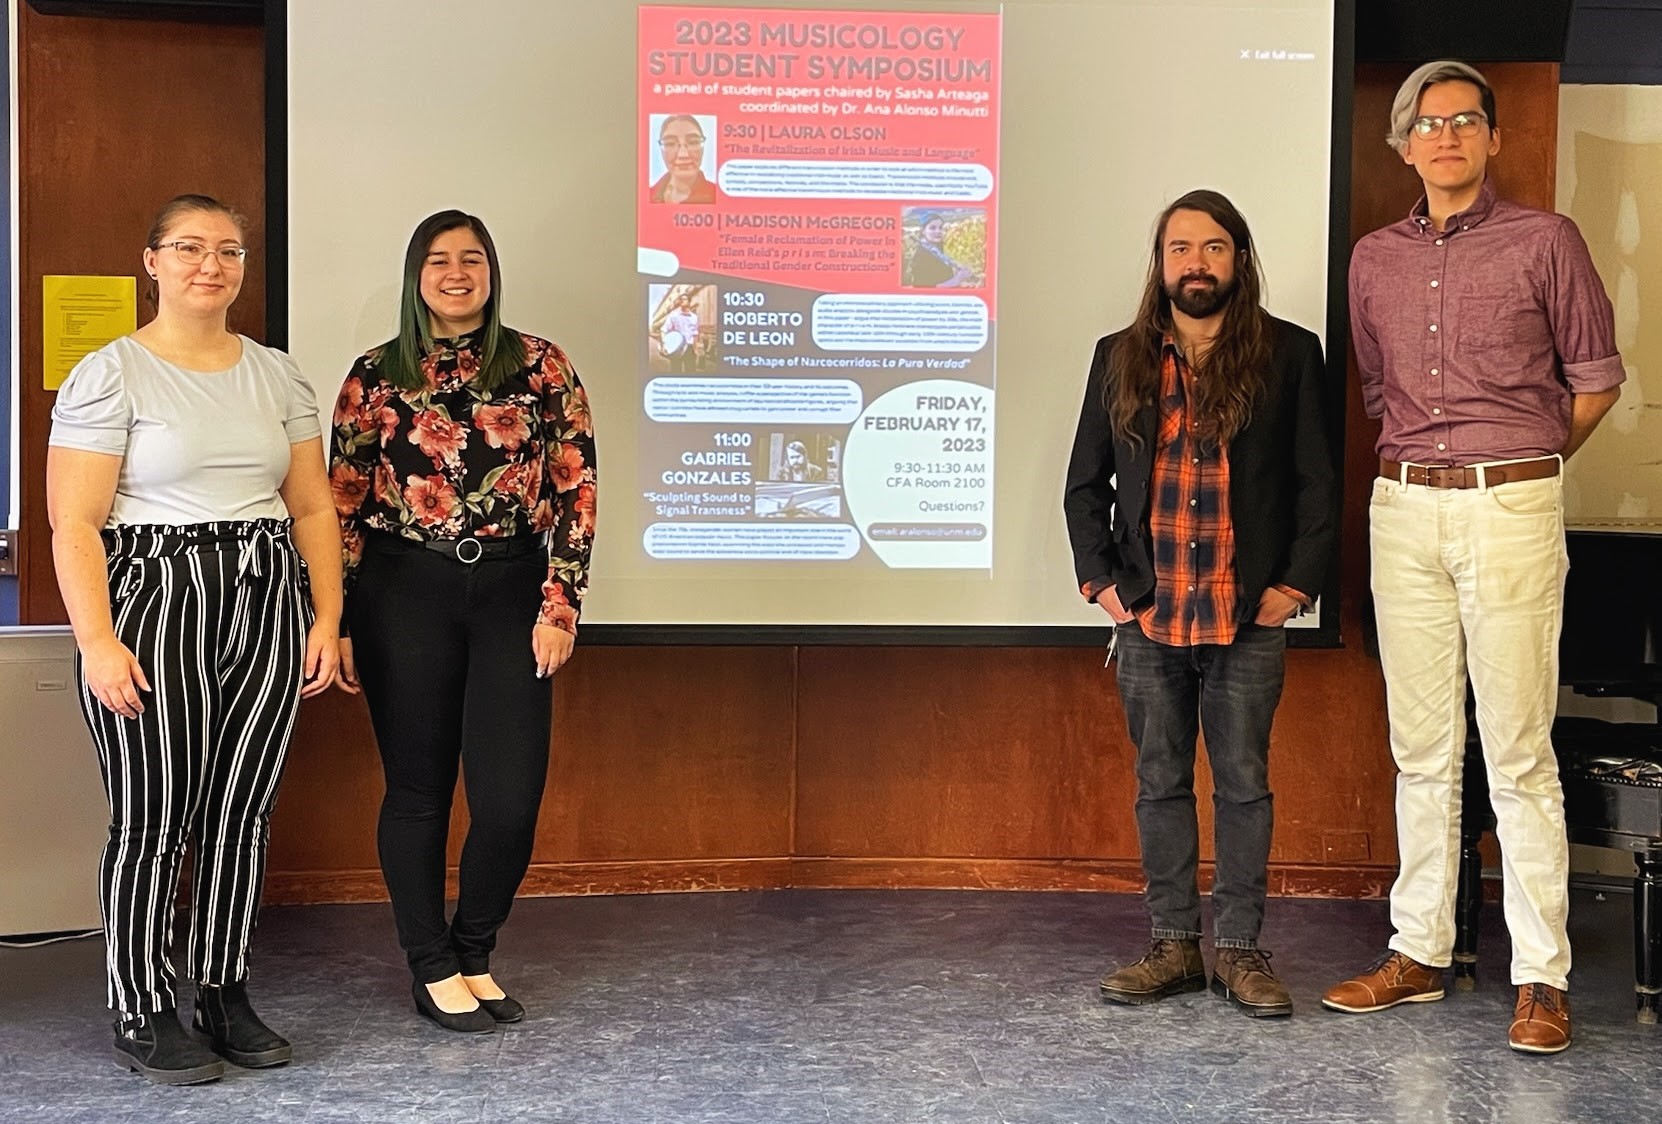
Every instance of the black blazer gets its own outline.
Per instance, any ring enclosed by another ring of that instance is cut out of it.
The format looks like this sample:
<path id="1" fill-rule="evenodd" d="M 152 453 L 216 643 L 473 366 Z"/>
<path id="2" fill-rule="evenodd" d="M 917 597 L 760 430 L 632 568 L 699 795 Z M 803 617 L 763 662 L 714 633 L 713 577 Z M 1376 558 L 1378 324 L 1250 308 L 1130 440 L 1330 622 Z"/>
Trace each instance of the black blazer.
<path id="1" fill-rule="evenodd" d="M 1271 370 L 1264 393 L 1247 424 L 1229 444 L 1230 509 L 1235 539 L 1235 571 L 1241 594 L 1240 621 L 1251 620 L 1264 588 L 1282 583 L 1313 598 L 1324 590 L 1336 543 L 1338 495 L 1336 472 L 1326 437 L 1322 392 L 1324 369 L 1319 341 L 1310 331 L 1271 316 L 1274 338 Z M 1151 403 L 1136 415 L 1133 426 L 1143 439 L 1136 449 L 1113 435 L 1102 397 L 1108 356 L 1120 332 L 1097 341 L 1067 475 L 1064 508 L 1079 583 L 1113 583 L 1127 610 L 1151 602 L 1155 585 L 1148 526 L 1150 479 L 1158 426 L 1157 406 Z"/>

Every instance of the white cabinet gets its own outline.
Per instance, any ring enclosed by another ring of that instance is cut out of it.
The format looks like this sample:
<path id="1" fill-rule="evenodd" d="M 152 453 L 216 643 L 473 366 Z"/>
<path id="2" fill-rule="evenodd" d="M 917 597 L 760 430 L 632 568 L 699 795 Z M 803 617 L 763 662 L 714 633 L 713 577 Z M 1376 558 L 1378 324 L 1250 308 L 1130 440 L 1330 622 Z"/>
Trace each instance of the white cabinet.
<path id="1" fill-rule="evenodd" d="M 74 675 L 74 640 L 65 627 L 0 628 L 0 935 L 91 929 L 100 926 L 97 890 L 99 857 L 108 831 L 108 813 L 95 751 L 80 711 Z"/>

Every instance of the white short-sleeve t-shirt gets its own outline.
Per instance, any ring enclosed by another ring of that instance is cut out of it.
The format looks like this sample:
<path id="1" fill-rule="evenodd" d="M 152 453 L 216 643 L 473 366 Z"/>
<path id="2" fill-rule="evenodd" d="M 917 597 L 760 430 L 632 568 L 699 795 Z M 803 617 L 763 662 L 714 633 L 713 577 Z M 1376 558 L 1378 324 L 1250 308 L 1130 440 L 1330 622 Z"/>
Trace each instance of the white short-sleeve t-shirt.
<path id="1" fill-rule="evenodd" d="M 278 490 L 289 471 L 291 444 L 321 436 L 314 392 L 290 356 L 241 336 L 242 356 L 228 371 L 195 372 L 163 360 L 129 337 L 123 337 L 84 357 L 58 391 L 49 444 L 123 458 L 117 489 L 107 525 L 177 524 L 287 517 Z"/>

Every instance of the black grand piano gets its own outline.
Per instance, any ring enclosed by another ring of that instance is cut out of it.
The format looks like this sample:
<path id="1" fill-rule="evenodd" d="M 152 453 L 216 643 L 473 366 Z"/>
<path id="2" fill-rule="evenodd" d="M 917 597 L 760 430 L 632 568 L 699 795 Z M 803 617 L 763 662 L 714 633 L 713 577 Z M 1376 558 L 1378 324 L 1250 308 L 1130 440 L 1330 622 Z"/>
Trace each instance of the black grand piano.
<path id="1" fill-rule="evenodd" d="M 1637 861 L 1633 902 L 1636 1000 L 1639 1022 L 1655 1024 L 1662 1009 L 1662 721 L 1620 721 L 1560 715 L 1552 730 L 1565 796 L 1565 811 L 1570 841 L 1630 851 Z M 1662 707 L 1662 521 L 1608 520 L 1573 524 L 1567 537 L 1570 560 L 1560 652 L 1560 682 L 1579 695 L 1603 698 L 1630 698 Z M 1482 904 L 1480 839 L 1496 823 L 1489 803 L 1478 726 L 1469 711 L 1463 794 L 1462 847 L 1456 916 L 1455 985 L 1472 987 L 1477 963 L 1478 916 Z"/>

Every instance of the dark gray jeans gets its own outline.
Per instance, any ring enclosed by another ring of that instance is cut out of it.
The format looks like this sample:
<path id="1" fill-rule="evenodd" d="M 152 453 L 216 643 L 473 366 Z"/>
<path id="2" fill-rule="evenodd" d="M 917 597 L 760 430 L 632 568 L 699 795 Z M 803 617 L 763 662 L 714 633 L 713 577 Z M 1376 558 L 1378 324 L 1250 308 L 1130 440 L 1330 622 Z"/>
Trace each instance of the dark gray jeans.
<path id="1" fill-rule="evenodd" d="M 1201 908 L 1197 882 L 1199 840 L 1193 781 L 1197 734 L 1203 731 L 1214 781 L 1216 876 L 1212 893 L 1217 947 L 1254 948 L 1263 922 L 1274 800 L 1268 785 L 1268 749 L 1273 717 L 1283 690 L 1285 630 L 1242 624 L 1232 644 L 1175 647 L 1148 640 L 1135 621 L 1118 628 L 1118 682 L 1131 737 L 1137 748 L 1138 793 L 1136 811 L 1154 938 L 1195 939 L 1201 935 Z"/>

